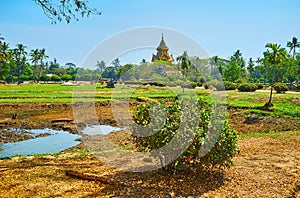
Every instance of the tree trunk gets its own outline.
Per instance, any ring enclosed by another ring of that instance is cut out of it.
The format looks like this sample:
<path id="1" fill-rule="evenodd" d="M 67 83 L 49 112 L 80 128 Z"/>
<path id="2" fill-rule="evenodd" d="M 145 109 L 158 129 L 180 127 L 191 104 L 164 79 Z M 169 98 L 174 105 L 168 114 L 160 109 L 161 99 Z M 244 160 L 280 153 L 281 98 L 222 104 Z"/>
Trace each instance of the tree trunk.
<path id="1" fill-rule="evenodd" d="M 265 105 L 265 106 L 269 107 L 273 106 L 272 103 L 272 98 L 273 88 L 275 76 L 275 66 L 273 66 L 273 73 L 271 85 L 271 88 L 269 100 Z"/>
<path id="2" fill-rule="evenodd" d="M 35 84 L 36 81 L 36 64 L 34 65 L 33 74 L 33 80 Z"/>
<path id="3" fill-rule="evenodd" d="M 20 72 L 21 69 L 19 64 L 18 67 L 18 85 L 21 84 L 20 76 L 21 74 L 21 70 Z"/>

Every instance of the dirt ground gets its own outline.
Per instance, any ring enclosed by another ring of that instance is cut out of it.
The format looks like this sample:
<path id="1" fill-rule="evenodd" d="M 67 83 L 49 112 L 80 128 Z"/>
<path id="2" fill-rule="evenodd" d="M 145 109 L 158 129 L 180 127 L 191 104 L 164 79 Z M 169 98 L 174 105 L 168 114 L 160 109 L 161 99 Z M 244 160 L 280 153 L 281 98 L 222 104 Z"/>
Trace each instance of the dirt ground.
<path id="1" fill-rule="evenodd" d="M 300 197 L 300 135 L 299 134 L 291 134 L 277 138 L 266 137 L 250 138 L 243 138 L 239 140 L 240 154 L 235 157 L 235 165 L 230 169 L 223 172 L 214 171 L 198 173 L 188 172 L 183 172 L 173 175 L 168 175 L 161 170 L 142 173 L 133 173 L 119 172 L 112 168 L 106 166 L 95 158 L 87 154 L 71 151 L 54 156 L 49 155 L 40 157 L 17 157 L 0 161 L 0 173 L 1 177 L 0 188 L 1 197 L 119 197 Z M 85 173 L 90 173 L 98 175 L 104 175 L 115 180 L 108 184 L 95 181 L 83 180 L 66 176 L 65 171 L 70 169 Z"/>
<path id="2" fill-rule="evenodd" d="M 242 112 L 230 112 L 231 125 L 242 133 L 249 131 L 284 131 L 298 130 L 298 132 L 287 132 L 282 135 L 274 137 L 266 136 L 262 137 L 240 138 L 238 142 L 241 151 L 235 158 L 235 164 L 231 169 L 223 171 L 212 170 L 200 173 L 186 172 L 181 172 L 174 175 L 170 175 L 160 170 L 142 173 L 120 172 L 113 168 L 107 166 L 87 152 L 70 149 L 62 153 L 55 155 L 20 157 L 0 160 L 0 197 L 300 197 L 300 137 L 298 120 L 287 118 L 260 117 L 250 124 L 244 122 L 252 115 Z M 48 127 L 65 129 L 76 133 L 81 123 L 94 119 L 84 116 L 75 123 L 71 104 L 16 104 L 6 105 L 0 104 L 0 126 L 5 128 L 9 127 L 40 128 Z M 70 177 L 65 174 L 66 170 L 75 170 L 81 172 L 107 176 L 115 181 L 107 184 L 96 181 L 89 181 Z M 103 124 L 116 125 L 109 104 L 97 104 L 96 113 L 99 118 L 93 121 Z M 114 134 L 110 137 L 118 143 L 125 140 L 118 135 Z M 85 113 L 88 108 L 79 106 L 78 114 Z M 76 148 L 85 148 L 82 144 Z"/>

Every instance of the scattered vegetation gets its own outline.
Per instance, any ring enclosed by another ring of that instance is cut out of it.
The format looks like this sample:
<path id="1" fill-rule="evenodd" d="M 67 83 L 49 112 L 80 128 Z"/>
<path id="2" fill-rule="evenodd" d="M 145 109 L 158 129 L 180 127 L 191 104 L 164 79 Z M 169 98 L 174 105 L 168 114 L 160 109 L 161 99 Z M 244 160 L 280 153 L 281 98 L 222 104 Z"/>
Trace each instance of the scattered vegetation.
<path id="1" fill-rule="evenodd" d="M 245 84 L 241 84 L 238 86 L 238 90 L 242 92 L 253 92 L 257 90 L 258 88 L 256 84 L 252 83 L 243 83 Z"/>
<path id="2" fill-rule="evenodd" d="M 273 85 L 273 86 L 277 93 L 286 93 L 284 92 L 288 91 L 288 86 L 287 85 L 283 83 L 278 82 Z"/>
<path id="3" fill-rule="evenodd" d="M 229 127 L 228 121 L 217 123 L 213 126 L 222 125 L 219 130 L 223 130 L 219 134 L 209 126 L 211 120 L 210 113 L 211 111 L 209 105 L 201 100 L 195 102 L 187 98 L 186 97 L 182 103 L 175 101 L 171 104 L 160 104 L 161 108 L 156 108 L 151 104 L 144 105 L 140 106 L 134 114 L 134 120 L 140 126 L 134 127 L 134 134 L 138 135 L 147 132 L 148 129 L 148 135 L 155 131 L 156 133 L 148 137 L 136 136 L 135 140 L 138 151 L 145 152 L 150 152 L 163 147 L 167 144 L 172 144 L 172 153 L 159 153 L 163 165 L 166 165 L 166 160 L 173 157 L 168 155 L 178 152 L 180 153 L 183 146 L 184 152 L 176 159 L 164 168 L 172 171 L 180 169 L 200 169 L 217 166 L 229 168 L 233 163 L 232 159 L 238 151 L 237 141 L 237 132 Z M 159 131 L 156 131 L 156 124 L 159 123 L 163 113 L 161 109 L 166 109 L 167 120 L 163 127 L 159 128 Z M 211 146 L 212 149 L 205 155 L 200 155 L 201 152 Z M 150 128 L 146 128 L 142 126 L 149 124 Z M 151 115 L 152 111 L 156 116 Z M 206 136 L 211 136 L 207 140 Z"/>

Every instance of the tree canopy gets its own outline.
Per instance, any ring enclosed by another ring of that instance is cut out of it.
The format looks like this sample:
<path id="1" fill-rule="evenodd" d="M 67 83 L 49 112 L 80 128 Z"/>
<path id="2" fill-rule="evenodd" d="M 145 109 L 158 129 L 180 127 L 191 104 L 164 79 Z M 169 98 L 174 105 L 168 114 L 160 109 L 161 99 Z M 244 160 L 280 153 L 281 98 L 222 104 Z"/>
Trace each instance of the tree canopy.
<path id="1" fill-rule="evenodd" d="M 72 19 L 77 21 L 80 19 L 77 17 L 88 17 L 92 14 L 97 15 L 101 15 L 101 12 L 94 8 L 90 8 L 88 5 L 90 1 L 84 0 L 62 0 L 58 1 L 54 0 L 34 0 L 35 3 L 41 7 L 45 15 L 52 20 L 52 23 L 55 23 L 63 21 L 70 23 Z"/>

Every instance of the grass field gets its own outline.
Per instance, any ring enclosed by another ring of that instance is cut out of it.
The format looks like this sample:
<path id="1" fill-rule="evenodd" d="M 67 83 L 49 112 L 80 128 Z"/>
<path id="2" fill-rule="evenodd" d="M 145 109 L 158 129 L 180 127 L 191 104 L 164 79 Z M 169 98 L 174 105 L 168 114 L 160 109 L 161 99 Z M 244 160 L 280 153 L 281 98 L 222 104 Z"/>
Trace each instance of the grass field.
<path id="1" fill-rule="evenodd" d="M 87 85 L 75 87 L 69 86 L 63 86 L 59 84 L 38 84 L 34 85 L 28 84 L 22 85 L 0 85 L 0 103 L 65 103 L 93 101 L 98 102 L 109 101 L 119 99 L 130 98 L 130 100 L 138 100 L 175 98 L 182 91 L 181 88 L 155 87 L 142 87 L 130 88 L 118 87 L 113 89 L 107 88 L 101 85 Z M 274 111 L 264 111 L 259 109 L 268 101 L 269 93 L 253 92 L 248 93 L 235 91 L 226 91 L 228 108 L 243 109 L 249 112 L 261 115 L 280 116 L 300 117 L 300 102 L 298 94 L 273 94 L 273 102 L 275 106 Z M 193 91 L 198 97 L 203 99 L 206 101 L 210 101 L 210 94 L 208 90 L 201 89 L 189 90 L 186 89 L 185 93 Z"/>

